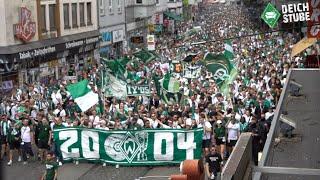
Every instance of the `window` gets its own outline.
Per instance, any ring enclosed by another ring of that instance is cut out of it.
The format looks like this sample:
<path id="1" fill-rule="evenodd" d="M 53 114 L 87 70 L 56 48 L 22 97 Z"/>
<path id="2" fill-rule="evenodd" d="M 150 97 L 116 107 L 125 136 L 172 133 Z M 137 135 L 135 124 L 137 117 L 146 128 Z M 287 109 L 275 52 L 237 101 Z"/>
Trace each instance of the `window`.
<path id="1" fill-rule="evenodd" d="M 76 3 L 72 3 L 72 27 L 74 28 L 78 27 L 77 16 L 77 4 Z"/>
<path id="2" fill-rule="evenodd" d="M 92 25 L 92 14 L 91 16 L 92 9 L 91 2 L 88 2 L 87 5 L 87 25 Z"/>
<path id="3" fill-rule="evenodd" d="M 84 3 L 80 3 L 79 6 L 80 4 L 80 26 L 85 26 L 85 20 L 84 7 Z"/>
<path id="4" fill-rule="evenodd" d="M 121 0 L 118 0 L 118 13 L 120 14 L 122 9 L 121 6 Z"/>
<path id="5" fill-rule="evenodd" d="M 142 4 L 142 0 L 136 0 L 136 4 Z"/>
<path id="6" fill-rule="evenodd" d="M 49 22 L 50 27 L 50 31 L 55 31 L 56 29 L 56 21 L 55 10 L 55 6 L 56 8 L 55 4 L 50 4 L 49 7 L 49 14 L 50 24 Z"/>
<path id="7" fill-rule="evenodd" d="M 159 4 L 159 0 L 156 0 L 156 4 Z"/>
<path id="8" fill-rule="evenodd" d="M 64 4 L 63 6 L 64 20 L 64 29 L 69 29 L 70 28 L 69 15 L 69 4 Z"/>
<path id="9" fill-rule="evenodd" d="M 101 16 L 104 16 L 105 14 L 104 0 L 99 0 L 99 11 Z"/>
<path id="10" fill-rule="evenodd" d="M 113 8 L 112 7 L 113 3 L 111 2 L 114 0 L 110 0 L 108 1 L 109 3 L 109 8 L 108 6 L 109 12 L 109 14 L 113 14 Z"/>
<path id="11" fill-rule="evenodd" d="M 41 32 L 44 33 L 47 31 L 46 28 L 46 7 L 45 5 L 41 5 L 40 14 L 40 22 Z"/>

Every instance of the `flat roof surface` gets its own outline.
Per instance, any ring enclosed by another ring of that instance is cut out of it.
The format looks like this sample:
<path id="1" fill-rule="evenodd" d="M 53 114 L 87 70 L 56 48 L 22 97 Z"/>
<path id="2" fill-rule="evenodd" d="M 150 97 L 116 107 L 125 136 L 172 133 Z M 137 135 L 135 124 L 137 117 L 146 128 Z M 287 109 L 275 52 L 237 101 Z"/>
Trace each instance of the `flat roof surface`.
<path id="1" fill-rule="evenodd" d="M 285 99 L 280 110 L 289 112 L 287 116 L 296 122 L 297 128 L 293 131 L 296 136 L 291 139 L 283 139 L 278 145 L 273 141 L 267 161 L 266 166 L 281 167 L 307 168 L 316 169 L 320 169 L 320 70 L 293 70 L 290 79 L 295 79 L 295 81 L 304 86 L 303 87 L 301 92 L 307 96 L 307 100 L 297 99 L 291 100 L 286 107 L 288 100 L 288 89 L 286 90 Z M 306 179 L 311 180 L 319 180 L 320 178 L 315 176 L 290 175 L 264 174 L 263 177 L 267 177 L 268 180 L 298 180 L 302 180 Z M 279 136 L 275 136 L 276 139 Z"/>

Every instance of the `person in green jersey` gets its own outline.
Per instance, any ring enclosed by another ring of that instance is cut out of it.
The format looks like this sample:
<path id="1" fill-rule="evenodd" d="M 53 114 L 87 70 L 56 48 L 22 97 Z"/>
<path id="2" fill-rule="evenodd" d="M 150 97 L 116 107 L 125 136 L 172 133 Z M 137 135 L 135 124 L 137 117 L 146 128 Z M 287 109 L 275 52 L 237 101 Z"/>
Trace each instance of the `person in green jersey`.
<path id="1" fill-rule="evenodd" d="M 42 177 L 41 180 L 57 180 L 57 178 L 58 172 L 57 174 L 58 165 L 54 160 L 55 157 L 53 152 L 49 152 L 48 154 L 47 152 L 46 161 L 46 171 Z"/>
<path id="2" fill-rule="evenodd" d="M 216 142 L 216 146 L 219 153 L 221 154 L 223 160 L 224 156 L 226 147 L 226 133 L 225 126 L 222 125 L 222 121 L 220 120 L 217 121 L 217 126 L 214 130 L 214 134 Z"/>
<path id="3" fill-rule="evenodd" d="M 39 122 L 37 126 L 39 130 L 38 140 L 38 144 L 40 160 L 43 161 L 44 161 L 46 156 L 47 150 L 48 150 L 51 143 L 51 128 L 50 128 L 48 120 L 45 118 L 43 118 L 42 121 Z"/>
<path id="4" fill-rule="evenodd" d="M 21 136 L 20 126 L 19 124 L 12 121 L 10 125 L 8 137 L 8 142 L 10 150 L 9 153 L 9 159 L 8 166 L 10 166 L 12 165 L 13 155 L 14 150 L 17 150 L 18 152 L 19 157 L 18 158 L 18 162 L 22 161 L 21 160 L 21 148 L 20 150 Z"/>
<path id="5" fill-rule="evenodd" d="M 8 120 L 8 116 L 6 114 L 2 114 L 1 116 L 0 123 L 0 139 L 1 149 L 0 160 L 3 159 L 3 158 L 5 154 L 5 151 L 8 155 L 8 134 L 10 126 L 10 121 Z"/>
<path id="6" fill-rule="evenodd" d="M 57 143 L 55 142 L 53 143 L 54 149 L 55 155 L 56 155 L 58 159 L 59 165 L 60 166 L 62 165 L 63 157 L 62 159 L 62 154 L 60 148 L 59 148 Z M 54 124 L 52 130 L 64 128 L 64 124 L 63 126 L 62 121 L 60 117 L 55 117 L 54 120 Z"/>

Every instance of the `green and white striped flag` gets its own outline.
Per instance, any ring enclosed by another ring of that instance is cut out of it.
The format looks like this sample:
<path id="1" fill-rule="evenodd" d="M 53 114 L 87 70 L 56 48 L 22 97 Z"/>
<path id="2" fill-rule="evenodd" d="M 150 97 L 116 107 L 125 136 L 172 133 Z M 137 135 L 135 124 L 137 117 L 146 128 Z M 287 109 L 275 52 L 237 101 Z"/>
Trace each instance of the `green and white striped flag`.
<path id="1" fill-rule="evenodd" d="M 93 106 L 97 104 L 99 101 L 98 94 L 94 93 L 88 86 L 88 82 L 89 83 L 87 79 L 84 80 L 79 82 L 75 84 L 71 84 L 67 86 L 67 89 L 70 93 L 72 97 L 77 104 L 83 113 L 89 109 Z"/>
<path id="2" fill-rule="evenodd" d="M 234 53 L 231 41 L 227 40 L 225 43 L 225 49 L 224 53 L 225 57 L 229 60 L 232 60 L 234 57 Z"/>
<path id="3" fill-rule="evenodd" d="M 168 72 L 161 81 L 161 85 L 163 89 L 164 89 L 168 92 L 172 93 L 176 93 L 179 92 L 180 86 L 180 85 L 179 81 L 172 77 L 171 76 Z"/>

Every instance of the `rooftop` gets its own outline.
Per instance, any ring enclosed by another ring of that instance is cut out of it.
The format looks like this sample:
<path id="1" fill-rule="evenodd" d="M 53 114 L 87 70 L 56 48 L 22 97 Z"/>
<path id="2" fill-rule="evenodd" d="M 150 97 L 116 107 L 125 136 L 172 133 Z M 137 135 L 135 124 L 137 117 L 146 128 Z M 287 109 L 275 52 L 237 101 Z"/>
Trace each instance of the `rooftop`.
<path id="1" fill-rule="evenodd" d="M 293 79 L 302 86 L 301 92 L 307 97 L 289 97 L 289 84 L 284 87 L 285 92 L 282 96 L 283 100 L 275 115 L 277 117 L 279 117 L 285 111 L 289 114 L 285 115 L 296 125 L 293 138 L 279 138 L 280 124 L 279 118 L 275 118 L 274 118 L 273 127 L 270 128 L 269 139 L 270 144 L 267 142 L 263 153 L 265 156 L 261 158 L 260 167 L 263 171 L 269 173 L 262 173 L 262 179 L 275 180 L 299 180 L 303 179 L 314 180 L 319 179 L 320 165 L 320 118 L 320 69 L 294 69 L 288 74 L 289 82 Z M 312 176 L 309 174 L 315 174 Z"/>

